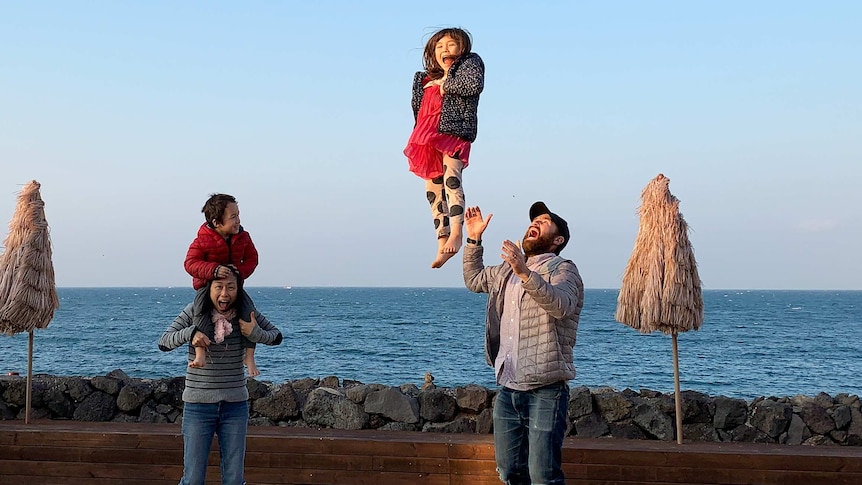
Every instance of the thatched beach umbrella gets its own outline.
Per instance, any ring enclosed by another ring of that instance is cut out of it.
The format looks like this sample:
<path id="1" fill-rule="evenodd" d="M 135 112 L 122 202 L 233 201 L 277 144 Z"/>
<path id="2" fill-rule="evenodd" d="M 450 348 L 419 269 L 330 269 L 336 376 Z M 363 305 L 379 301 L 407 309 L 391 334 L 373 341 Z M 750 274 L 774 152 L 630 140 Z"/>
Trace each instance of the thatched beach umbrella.
<path id="1" fill-rule="evenodd" d="M 0 259 L 0 332 L 11 335 L 21 332 L 29 332 L 28 368 L 25 422 L 29 424 L 31 399 L 32 375 L 33 330 L 47 327 L 60 303 L 56 291 L 49 230 L 44 211 L 44 205 L 39 192 L 40 184 L 34 180 L 28 183 L 19 194 L 16 208 L 9 225 L 10 231 L 4 242 L 5 249 Z"/>
<path id="2" fill-rule="evenodd" d="M 640 223 L 634 249 L 624 274 L 615 315 L 616 320 L 647 334 L 656 330 L 672 335 L 672 344 L 675 387 L 677 442 L 682 444 L 682 421 L 677 340 L 678 332 L 699 329 L 703 321 L 703 304 L 701 284 L 692 247 L 688 238 L 688 226 L 679 211 L 679 200 L 669 192 L 669 178 L 659 173 L 642 191 L 642 204 L 639 210 Z"/>

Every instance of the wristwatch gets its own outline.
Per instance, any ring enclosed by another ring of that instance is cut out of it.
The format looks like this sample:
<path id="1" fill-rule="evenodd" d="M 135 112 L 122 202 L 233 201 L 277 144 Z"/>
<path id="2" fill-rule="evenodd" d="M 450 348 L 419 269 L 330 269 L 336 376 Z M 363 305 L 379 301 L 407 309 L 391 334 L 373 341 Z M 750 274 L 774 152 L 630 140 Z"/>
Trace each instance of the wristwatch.
<path id="1" fill-rule="evenodd" d="M 466 242 L 469 244 L 473 244 L 477 246 L 481 246 L 482 245 L 482 241 L 480 240 L 476 240 L 468 237 L 467 239 L 466 237 Z"/>

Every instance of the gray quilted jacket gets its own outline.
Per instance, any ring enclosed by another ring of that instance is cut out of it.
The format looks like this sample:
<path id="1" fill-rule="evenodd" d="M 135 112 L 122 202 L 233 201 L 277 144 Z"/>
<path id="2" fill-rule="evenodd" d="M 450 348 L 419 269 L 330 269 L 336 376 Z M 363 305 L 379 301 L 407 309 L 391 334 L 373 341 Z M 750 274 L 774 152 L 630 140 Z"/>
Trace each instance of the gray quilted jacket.
<path id="1" fill-rule="evenodd" d="M 525 294 L 520 303 L 520 333 L 515 381 L 532 388 L 574 379 L 573 349 L 575 345 L 580 313 L 583 306 L 583 284 L 576 265 L 570 260 L 555 256 L 542 265 L 522 284 Z M 505 286 L 514 273 L 508 263 L 486 268 L 483 263 L 483 247 L 473 245 L 465 245 L 463 260 L 463 274 L 466 287 L 473 292 L 489 294 L 486 319 L 485 355 L 487 364 L 493 366 L 500 347 L 500 322 L 503 309 Z"/>
<path id="2" fill-rule="evenodd" d="M 484 65 L 482 60 L 476 53 L 471 53 L 458 58 L 449 69 L 448 77 L 443 85 L 445 93 L 443 97 L 442 108 L 438 132 L 456 136 L 469 142 L 473 142 L 476 138 L 477 132 L 477 114 L 479 98 L 484 86 Z M 411 103 L 414 115 L 414 122 L 417 118 L 424 92 L 424 80 L 427 75 L 427 71 L 420 71 L 415 74 L 413 83 Z"/>

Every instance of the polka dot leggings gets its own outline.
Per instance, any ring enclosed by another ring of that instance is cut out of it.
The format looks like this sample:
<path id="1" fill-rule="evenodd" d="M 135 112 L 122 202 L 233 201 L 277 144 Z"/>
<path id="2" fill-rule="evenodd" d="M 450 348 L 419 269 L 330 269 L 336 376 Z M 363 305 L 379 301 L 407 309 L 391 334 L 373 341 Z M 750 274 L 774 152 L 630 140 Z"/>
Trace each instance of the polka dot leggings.
<path id="1" fill-rule="evenodd" d="M 450 226 L 463 224 L 465 200 L 462 184 L 462 164 L 461 160 L 444 155 L 443 162 L 444 175 L 425 181 L 426 196 L 430 205 L 435 228 L 438 238 L 447 237 L 450 233 Z"/>

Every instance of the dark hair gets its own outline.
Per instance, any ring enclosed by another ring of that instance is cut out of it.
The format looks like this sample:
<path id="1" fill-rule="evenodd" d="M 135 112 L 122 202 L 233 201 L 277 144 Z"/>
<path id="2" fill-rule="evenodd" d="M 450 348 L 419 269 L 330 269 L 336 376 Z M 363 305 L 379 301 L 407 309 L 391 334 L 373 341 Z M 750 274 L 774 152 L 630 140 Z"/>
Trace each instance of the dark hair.
<path id="1" fill-rule="evenodd" d="M 220 194 L 216 193 L 211 195 L 204 205 L 201 211 L 205 216 L 205 221 L 210 227 L 214 227 L 213 221 L 215 220 L 220 222 L 229 203 L 236 203 L 236 199 L 232 196 L 227 194 Z"/>
<path id="2" fill-rule="evenodd" d="M 464 29 L 452 27 L 439 30 L 430 37 L 425 46 L 423 56 L 423 61 L 426 72 L 431 79 L 439 79 L 443 77 L 444 71 L 442 67 L 438 65 L 435 56 L 435 47 L 438 41 L 447 35 L 457 42 L 461 50 L 461 56 L 471 53 L 472 41 L 470 33 Z"/>

